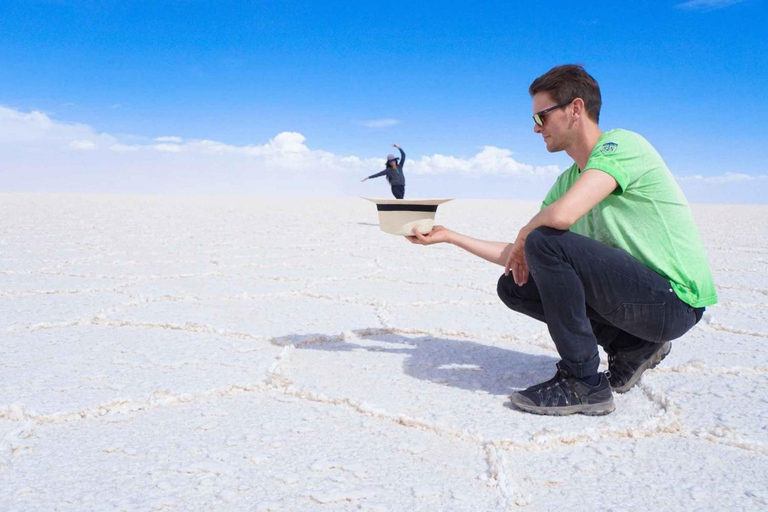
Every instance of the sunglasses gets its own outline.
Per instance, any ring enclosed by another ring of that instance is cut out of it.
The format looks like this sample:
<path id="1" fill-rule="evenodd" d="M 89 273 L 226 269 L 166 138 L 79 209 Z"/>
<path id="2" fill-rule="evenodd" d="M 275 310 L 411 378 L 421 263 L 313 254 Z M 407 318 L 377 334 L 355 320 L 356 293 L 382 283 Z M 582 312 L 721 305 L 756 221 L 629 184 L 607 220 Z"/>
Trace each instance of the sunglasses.
<path id="1" fill-rule="evenodd" d="M 535 113 L 532 115 L 535 124 L 541 127 L 544 125 L 544 117 L 550 112 L 555 110 L 566 106 L 573 102 L 575 98 L 574 99 L 564 102 L 548 108 Z"/>

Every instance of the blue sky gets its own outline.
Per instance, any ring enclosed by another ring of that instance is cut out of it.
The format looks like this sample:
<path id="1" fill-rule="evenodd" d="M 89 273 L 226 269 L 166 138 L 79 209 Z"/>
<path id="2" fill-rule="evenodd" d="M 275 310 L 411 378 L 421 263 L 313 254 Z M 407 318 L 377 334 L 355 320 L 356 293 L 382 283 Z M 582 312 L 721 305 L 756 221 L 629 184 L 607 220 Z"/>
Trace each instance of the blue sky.
<path id="1" fill-rule="evenodd" d="M 528 85 L 536 77 L 559 63 L 581 63 L 600 82 L 603 96 L 602 129 L 621 127 L 640 132 L 656 146 L 692 201 L 765 202 L 768 195 L 768 127 L 766 6 L 764 0 L 707 0 L 623 3 L 611 2 L 371 2 L 227 1 L 121 2 L 4 0 L 0 5 L 0 176 L 0 190 L 91 192 L 210 192 L 387 195 L 385 181 L 360 183 L 360 178 L 379 170 L 394 141 L 405 148 L 411 161 L 406 167 L 409 196 L 541 198 L 557 171 L 571 164 L 566 154 L 549 154 L 533 129 Z"/>

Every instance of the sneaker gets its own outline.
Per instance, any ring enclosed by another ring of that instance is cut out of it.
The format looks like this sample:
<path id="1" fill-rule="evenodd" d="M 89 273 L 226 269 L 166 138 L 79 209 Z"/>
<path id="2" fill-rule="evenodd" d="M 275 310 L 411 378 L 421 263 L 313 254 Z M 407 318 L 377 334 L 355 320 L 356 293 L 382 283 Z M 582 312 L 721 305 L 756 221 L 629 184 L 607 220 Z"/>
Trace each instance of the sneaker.
<path id="1" fill-rule="evenodd" d="M 671 349 L 671 342 L 666 342 L 662 344 L 648 342 L 639 348 L 629 351 L 613 351 L 607 348 L 610 377 L 610 384 L 613 390 L 619 393 L 624 393 L 634 386 L 640 379 L 645 370 L 654 368 L 664 359 Z"/>
<path id="2" fill-rule="evenodd" d="M 599 385 L 591 386 L 585 382 L 575 377 L 571 373 L 560 361 L 557 365 L 558 371 L 554 377 L 548 381 L 530 387 L 524 390 L 513 393 L 509 398 L 512 404 L 521 410 L 532 413 L 548 415 L 566 415 L 579 413 L 587 415 L 603 415 L 611 412 L 615 409 L 608 377 L 601 373 Z"/>

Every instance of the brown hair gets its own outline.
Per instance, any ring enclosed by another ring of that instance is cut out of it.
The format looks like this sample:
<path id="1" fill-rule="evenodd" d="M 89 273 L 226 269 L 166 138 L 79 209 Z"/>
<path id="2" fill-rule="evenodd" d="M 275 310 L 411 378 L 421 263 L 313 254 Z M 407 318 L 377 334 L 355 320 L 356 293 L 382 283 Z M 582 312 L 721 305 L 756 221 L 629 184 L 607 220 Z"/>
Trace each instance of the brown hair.
<path id="1" fill-rule="evenodd" d="M 533 96 L 540 92 L 548 92 L 557 105 L 580 97 L 584 102 L 588 117 L 598 123 L 602 101 L 599 86 L 594 78 L 587 73 L 581 65 L 575 64 L 568 64 L 555 67 L 533 81 L 529 88 L 529 94 Z"/>

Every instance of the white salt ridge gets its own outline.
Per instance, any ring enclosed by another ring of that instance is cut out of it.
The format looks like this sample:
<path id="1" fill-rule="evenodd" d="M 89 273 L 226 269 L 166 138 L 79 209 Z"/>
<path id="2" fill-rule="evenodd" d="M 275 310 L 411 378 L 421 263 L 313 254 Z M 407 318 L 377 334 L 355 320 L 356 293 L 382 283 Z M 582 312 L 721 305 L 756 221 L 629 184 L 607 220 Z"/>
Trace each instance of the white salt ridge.
<path id="1" fill-rule="evenodd" d="M 359 200 L 307 200 L 298 206 L 277 199 L 2 195 L 0 211 L 0 431 L 0 510 L 415 510 L 596 510 L 764 509 L 767 497 L 759 482 L 767 481 L 768 311 L 768 246 L 750 230 L 767 231 L 768 215 L 717 206 L 695 207 L 723 304 L 709 308 L 702 323 L 677 342 L 666 360 L 628 393 L 615 396 L 617 410 L 607 417 L 539 417 L 509 408 L 508 393 L 552 376 L 557 356 L 543 324 L 510 312 L 494 295 L 499 269 L 450 247 L 418 247 L 377 230 L 375 213 Z M 456 201 L 438 214 L 438 221 L 479 237 L 502 239 L 538 210 L 538 204 L 494 201 Z M 486 223 L 489 218 L 506 220 L 504 227 Z"/>

